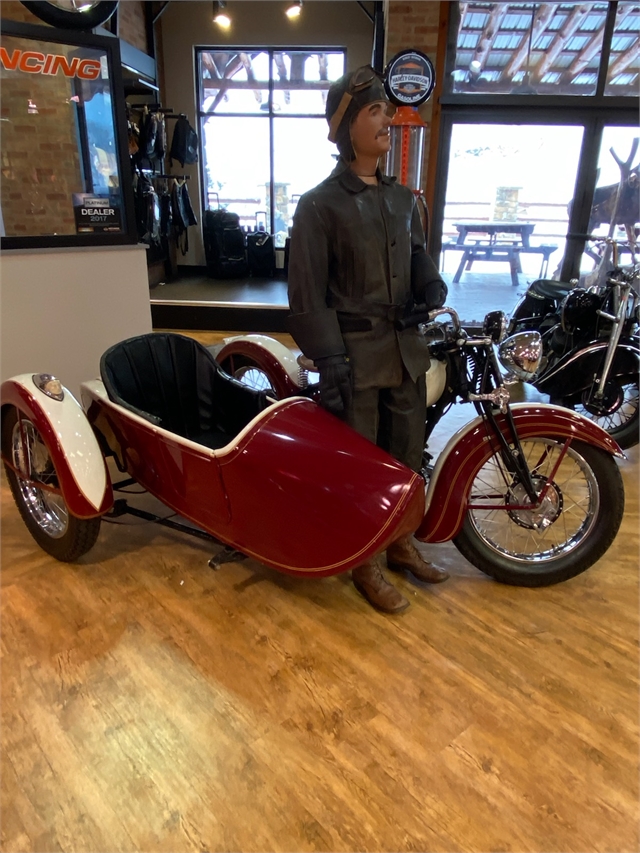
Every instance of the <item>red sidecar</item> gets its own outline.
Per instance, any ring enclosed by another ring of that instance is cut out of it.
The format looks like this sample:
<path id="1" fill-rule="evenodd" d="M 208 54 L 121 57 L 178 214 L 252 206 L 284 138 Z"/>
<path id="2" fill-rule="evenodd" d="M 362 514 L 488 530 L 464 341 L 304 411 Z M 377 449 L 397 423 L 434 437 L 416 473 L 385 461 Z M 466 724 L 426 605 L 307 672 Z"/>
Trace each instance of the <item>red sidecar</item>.
<path id="1" fill-rule="evenodd" d="M 82 408 L 70 393 L 45 374 L 17 376 L 2 384 L 2 453 L 12 491 L 25 523 L 38 543 L 60 560 L 76 559 L 95 543 L 100 516 L 113 509 L 113 488 L 104 457 L 113 457 L 117 467 L 172 509 L 224 543 L 281 571 L 318 577 L 348 570 L 385 549 L 390 542 L 416 529 L 424 513 L 424 480 L 309 400 L 299 397 L 276 402 L 225 375 L 205 348 L 192 339 L 174 334 L 152 334 L 124 341 L 106 352 L 101 363 L 101 379 L 82 384 Z"/>

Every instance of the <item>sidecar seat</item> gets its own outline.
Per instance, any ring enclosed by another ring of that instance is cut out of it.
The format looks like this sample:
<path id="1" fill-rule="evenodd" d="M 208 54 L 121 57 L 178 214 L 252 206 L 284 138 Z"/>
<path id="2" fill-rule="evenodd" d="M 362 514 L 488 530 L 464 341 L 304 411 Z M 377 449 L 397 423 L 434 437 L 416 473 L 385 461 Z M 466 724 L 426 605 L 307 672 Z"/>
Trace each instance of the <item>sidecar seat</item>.
<path id="1" fill-rule="evenodd" d="M 223 447 L 231 441 L 249 421 L 270 405 L 265 392 L 253 390 L 225 374 L 206 348 L 193 339 L 174 333 L 152 333 L 128 339 L 113 346 L 102 355 L 100 366 L 101 376 L 109 398 L 114 402 L 164 429 L 211 448 Z"/>

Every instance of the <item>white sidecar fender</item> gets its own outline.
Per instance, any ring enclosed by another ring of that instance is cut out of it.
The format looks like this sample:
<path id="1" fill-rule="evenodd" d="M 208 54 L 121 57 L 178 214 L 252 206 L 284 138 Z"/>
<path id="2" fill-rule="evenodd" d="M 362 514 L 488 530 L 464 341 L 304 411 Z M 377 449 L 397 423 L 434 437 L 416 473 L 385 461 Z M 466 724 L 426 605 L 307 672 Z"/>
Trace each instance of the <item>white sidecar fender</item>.
<path id="1" fill-rule="evenodd" d="M 13 406 L 32 422 L 44 440 L 57 473 L 60 489 L 70 512 L 80 518 L 94 517 L 108 511 L 113 504 L 113 493 L 104 457 L 95 434 L 81 406 L 69 390 L 65 388 L 63 400 L 56 400 L 46 394 L 35 385 L 32 374 L 21 374 L 3 382 L 0 391 L 0 401 L 4 411 L 4 406 Z"/>

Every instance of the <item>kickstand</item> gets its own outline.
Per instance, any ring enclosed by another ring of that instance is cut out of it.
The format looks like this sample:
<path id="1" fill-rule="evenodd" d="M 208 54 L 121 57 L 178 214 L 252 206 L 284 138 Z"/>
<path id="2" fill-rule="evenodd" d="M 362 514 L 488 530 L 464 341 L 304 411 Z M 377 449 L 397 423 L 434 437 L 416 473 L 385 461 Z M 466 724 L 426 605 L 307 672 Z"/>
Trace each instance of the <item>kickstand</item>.
<path id="1" fill-rule="evenodd" d="M 216 571 L 219 570 L 224 563 L 233 562 L 238 562 L 247 558 L 248 556 L 234 549 L 230 546 L 225 546 L 215 555 L 208 561 L 209 567 Z"/>

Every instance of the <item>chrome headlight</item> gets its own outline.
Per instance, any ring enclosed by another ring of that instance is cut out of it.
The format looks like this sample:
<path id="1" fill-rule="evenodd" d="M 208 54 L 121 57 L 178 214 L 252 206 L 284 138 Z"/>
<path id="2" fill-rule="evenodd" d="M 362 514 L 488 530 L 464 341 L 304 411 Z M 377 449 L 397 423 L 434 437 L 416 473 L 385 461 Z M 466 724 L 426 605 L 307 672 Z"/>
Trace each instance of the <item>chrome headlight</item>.
<path id="1" fill-rule="evenodd" d="M 500 343 L 505 337 L 507 329 L 507 318 L 504 312 L 497 310 L 488 313 L 485 317 L 483 325 L 483 335 L 491 338 L 496 343 Z"/>
<path id="2" fill-rule="evenodd" d="M 536 331 L 529 331 L 517 333 L 506 339 L 500 344 L 498 352 L 499 358 L 504 367 L 523 381 L 529 381 L 534 378 L 542 355 L 542 342 L 541 335 Z"/>
<path id="3" fill-rule="evenodd" d="M 60 401 L 64 400 L 64 390 L 60 380 L 49 374 L 44 374 L 33 374 L 32 379 L 37 388 L 46 395 L 55 400 Z"/>

